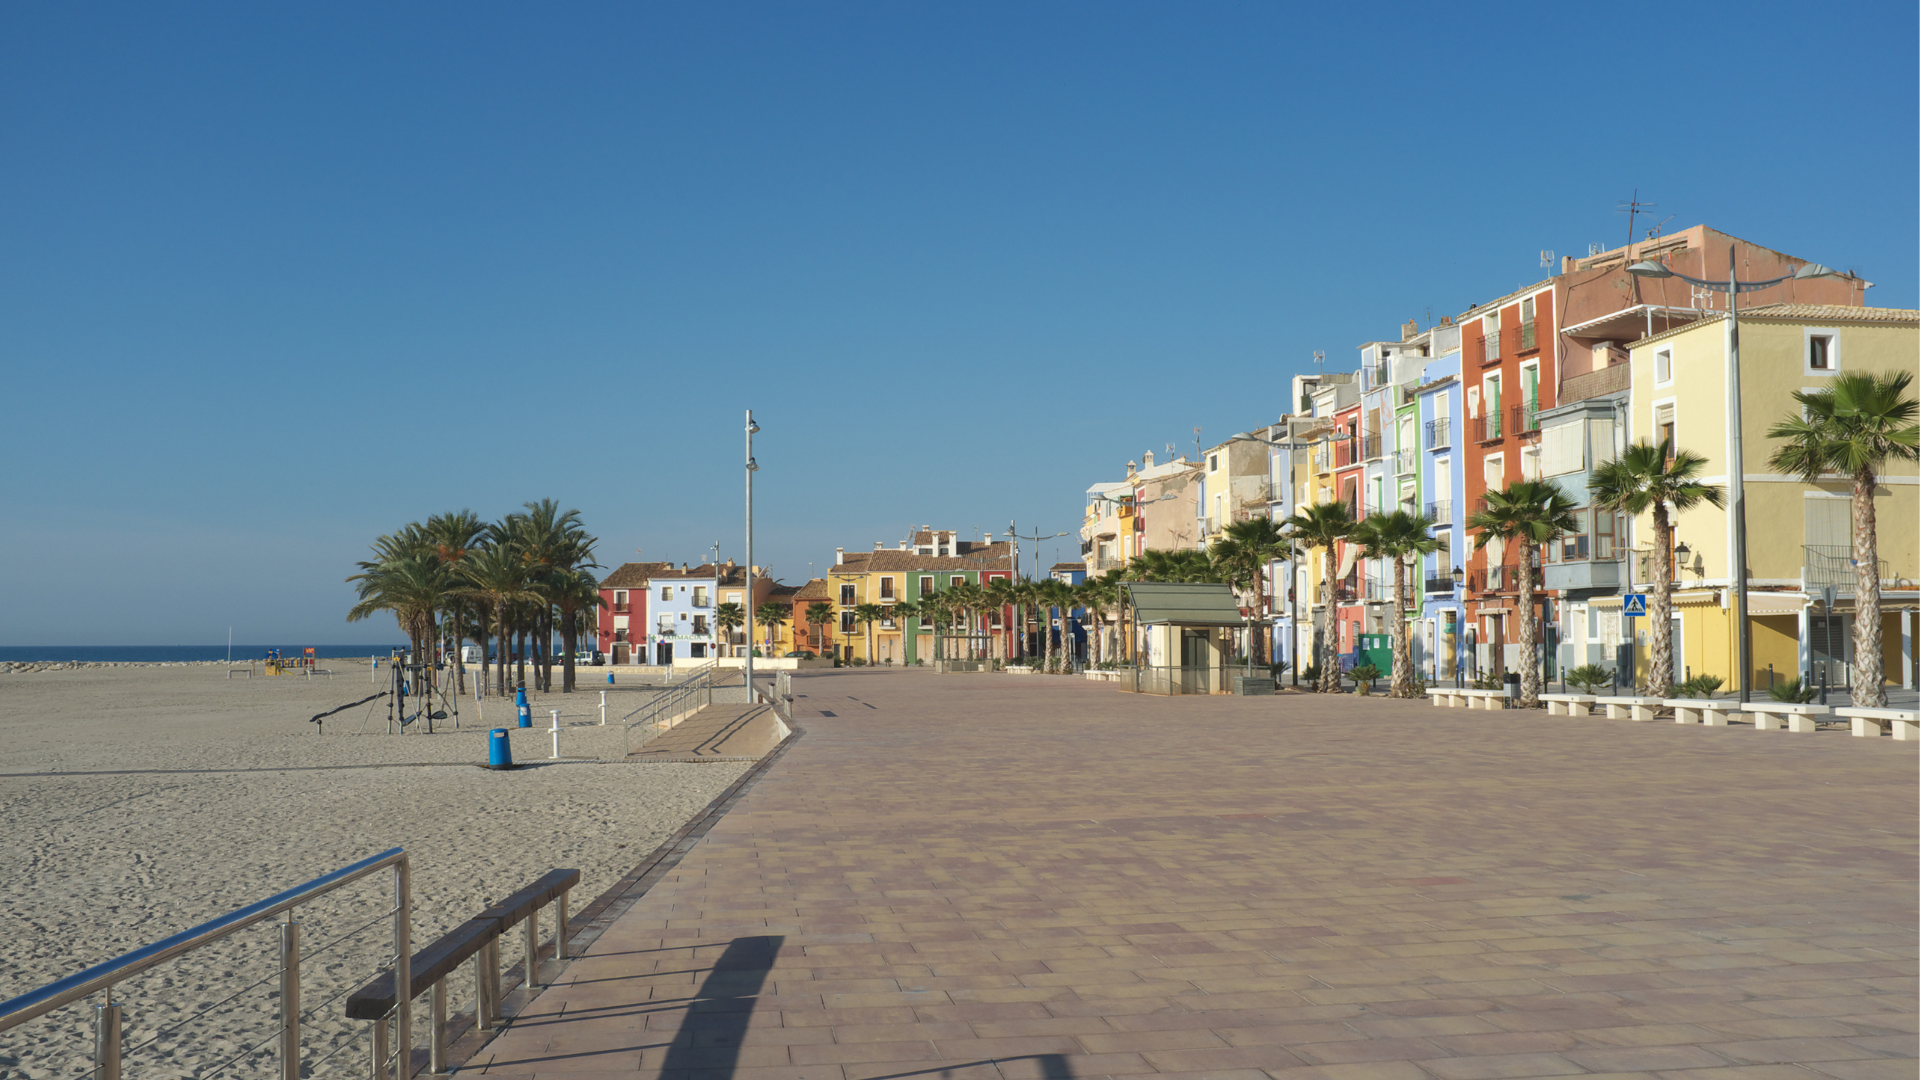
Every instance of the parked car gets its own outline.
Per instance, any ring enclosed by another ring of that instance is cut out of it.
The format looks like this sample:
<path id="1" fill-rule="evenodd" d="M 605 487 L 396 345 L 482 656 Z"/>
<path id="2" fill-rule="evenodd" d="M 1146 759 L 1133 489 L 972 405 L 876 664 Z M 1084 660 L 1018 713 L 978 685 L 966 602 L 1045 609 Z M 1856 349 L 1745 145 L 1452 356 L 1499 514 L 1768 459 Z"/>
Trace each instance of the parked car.
<path id="1" fill-rule="evenodd" d="M 795 650 L 784 654 L 784 658 L 809 659 L 816 659 L 815 655 L 812 651 L 806 650 Z"/>

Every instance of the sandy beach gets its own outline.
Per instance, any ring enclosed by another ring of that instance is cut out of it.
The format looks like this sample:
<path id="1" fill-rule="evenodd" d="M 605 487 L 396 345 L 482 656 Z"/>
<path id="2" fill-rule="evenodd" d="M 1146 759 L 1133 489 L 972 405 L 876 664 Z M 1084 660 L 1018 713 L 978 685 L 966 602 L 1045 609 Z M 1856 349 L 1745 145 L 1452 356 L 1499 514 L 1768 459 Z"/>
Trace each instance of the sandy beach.
<path id="1" fill-rule="evenodd" d="M 601 685 L 568 695 L 533 695 L 536 730 L 514 732 L 515 772 L 485 770 L 486 734 L 470 694 L 461 707 L 461 730 L 442 720 L 436 734 L 388 735 L 384 700 L 328 717 L 322 735 L 308 717 L 373 693 L 365 658 L 324 662 L 335 678 L 265 677 L 227 679 L 225 664 L 91 667 L 0 673 L 0 929 L 0 997 L 10 997 L 390 847 L 405 847 L 411 858 L 415 947 L 550 868 L 580 869 L 577 912 L 743 773 L 745 763 L 626 765 L 618 716 L 642 703 L 644 690 L 610 692 L 610 726 L 598 727 Z M 231 943 L 169 965 L 123 986 L 128 1047 L 159 1038 L 128 1056 L 128 1068 L 163 1076 L 200 1076 L 231 1056 L 233 1075 L 256 1072 L 270 1051 L 244 1052 L 269 1029 L 272 984 L 245 993 L 208 1020 L 168 1034 L 167 1025 L 270 974 L 277 944 L 271 928 L 258 928 Z M 353 988 L 379 965 L 386 942 L 376 925 L 309 959 L 303 1007 L 313 1012 L 308 1061 L 340 1048 L 313 1076 L 365 1068 L 357 1046 L 367 1025 L 345 1022 L 332 994 Z M 0 1036 L 0 1078 L 70 1075 L 83 1068 L 90 1045 L 88 1010 L 72 1007 Z M 383 876 L 300 915 L 307 951 L 377 917 L 391 880 Z M 485 725 L 511 726 L 511 700 L 487 699 Z M 552 708 L 562 709 L 561 762 L 550 764 Z"/>

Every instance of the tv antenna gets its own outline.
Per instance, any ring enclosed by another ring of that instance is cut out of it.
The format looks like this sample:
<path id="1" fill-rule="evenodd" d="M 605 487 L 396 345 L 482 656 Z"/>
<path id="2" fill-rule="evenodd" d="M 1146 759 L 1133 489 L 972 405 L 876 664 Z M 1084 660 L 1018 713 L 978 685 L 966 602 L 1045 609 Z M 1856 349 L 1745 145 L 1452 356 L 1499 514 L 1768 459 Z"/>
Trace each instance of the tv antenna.
<path id="1" fill-rule="evenodd" d="M 1635 220 L 1638 213 L 1657 206 L 1657 204 L 1639 201 L 1637 197 L 1638 192 L 1635 188 L 1632 199 L 1619 203 L 1616 207 L 1616 212 L 1625 212 L 1629 214 L 1629 222 L 1626 239 L 1629 257 L 1634 233 Z"/>
<path id="2" fill-rule="evenodd" d="M 1540 268 L 1550 268 L 1553 263 L 1555 255 L 1554 251 L 1550 249 L 1542 249 L 1540 252 Z"/>
<path id="3" fill-rule="evenodd" d="M 1661 231 L 1666 223 L 1672 220 L 1674 215 L 1670 215 L 1648 230 L 1647 237 L 1650 240 L 1656 239 L 1660 235 Z"/>

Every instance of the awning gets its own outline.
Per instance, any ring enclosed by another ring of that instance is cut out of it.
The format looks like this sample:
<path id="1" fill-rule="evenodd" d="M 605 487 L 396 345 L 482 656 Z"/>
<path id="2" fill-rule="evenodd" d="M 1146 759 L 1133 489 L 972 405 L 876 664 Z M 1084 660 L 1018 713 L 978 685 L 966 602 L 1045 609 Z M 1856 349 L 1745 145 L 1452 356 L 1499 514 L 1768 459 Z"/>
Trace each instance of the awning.
<path id="1" fill-rule="evenodd" d="M 1163 624 L 1205 626 L 1243 626 L 1245 621 L 1230 587 L 1224 584 L 1188 583 L 1128 582 L 1127 586 L 1135 611 L 1136 622 L 1141 625 Z"/>
<path id="2" fill-rule="evenodd" d="M 1339 569 L 1336 578 L 1343 579 L 1349 575 L 1363 551 L 1362 546 L 1356 543 L 1347 543 L 1339 565 Z"/>

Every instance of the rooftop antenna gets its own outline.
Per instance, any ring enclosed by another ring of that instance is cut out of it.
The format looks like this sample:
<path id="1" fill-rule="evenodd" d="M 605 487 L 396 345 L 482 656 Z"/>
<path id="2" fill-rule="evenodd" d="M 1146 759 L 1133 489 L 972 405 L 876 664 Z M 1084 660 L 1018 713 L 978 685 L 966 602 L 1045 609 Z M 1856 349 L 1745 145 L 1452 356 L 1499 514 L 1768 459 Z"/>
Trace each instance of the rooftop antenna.
<path id="1" fill-rule="evenodd" d="M 1316 379 L 1323 382 L 1325 354 L 1323 350 L 1315 350 L 1312 355 L 1317 370 Z"/>
<path id="2" fill-rule="evenodd" d="M 1197 426 L 1193 428 L 1194 436 L 1194 442 L 1196 453 L 1196 462 L 1202 459 L 1200 444 L 1200 438 L 1201 428 Z"/>
<path id="3" fill-rule="evenodd" d="M 1554 262 L 1555 252 L 1551 249 L 1542 249 L 1540 252 L 1540 268 L 1550 268 Z"/>
<path id="4" fill-rule="evenodd" d="M 1636 216 L 1641 210 L 1655 207 L 1657 204 L 1639 201 L 1637 197 L 1638 192 L 1636 187 L 1632 199 L 1618 204 L 1615 212 L 1626 212 L 1630 215 L 1626 238 L 1627 250 L 1624 256 L 1631 260 L 1631 248 Z"/>
<path id="5" fill-rule="evenodd" d="M 1656 239 L 1660 235 L 1661 231 L 1666 223 L 1672 220 L 1674 215 L 1670 215 L 1649 229 L 1647 236 L 1648 240 Z"/>

